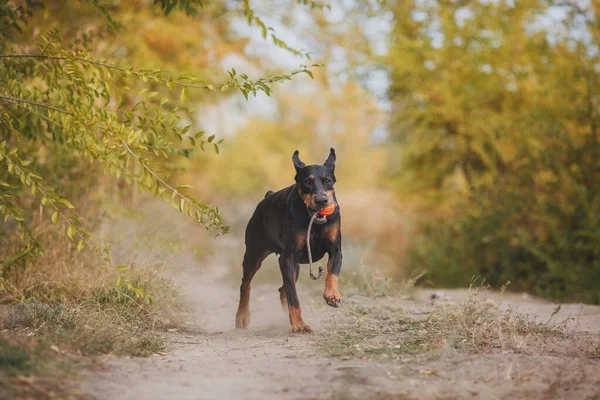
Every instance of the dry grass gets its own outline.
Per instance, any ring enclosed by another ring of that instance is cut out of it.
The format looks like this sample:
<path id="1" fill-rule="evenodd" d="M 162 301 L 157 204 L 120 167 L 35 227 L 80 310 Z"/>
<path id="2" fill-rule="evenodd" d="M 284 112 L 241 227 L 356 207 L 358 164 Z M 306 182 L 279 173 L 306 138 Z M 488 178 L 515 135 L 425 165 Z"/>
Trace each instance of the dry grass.
<path id="1" fill-rule="evenodd" d="M 320 342 L 322 351 L 331 356 L 345 358 L 382 358 L 399 359 L 410 354 L 442 351 L 450 349 L 463 352 L 486 352 L 491 351 L 572 356 L 588 358 L 600 358 L 600 342 L 597 337 L 570 332 L 567 327 L 568 320 L 555 321 L 553 317 L 545 321 L 540 321 L 531 316 L 519 313 L 512 309 L 501 310 L 492 303 L 481 299 L 482 294 L 490 288 L 485 286 L 473 290 L 467 300 L 458 305 L 437 305 L 425 310 L 410 310 L 414 303 L 403 301 L 400 297 L 397 302 L 370 297 L 354 296 L 347 299 L 345 305 L 346 314 L 341 321 L 336 321 L 325 330 Z"/>
<path id="2" fill-rule="evenodd" d="M 0 279 L 0 351 L 5 357 L 0 357 L 0 398 L 3 392 L 9 396 L 30 396 L 43 398 L 53 391 L 68 398 L 71 392 L 48 384 L 68 373 L 69 366 L 82 361 L 81 355 L 110 353 L 124 355 L 147 356 L 164 350 L 164 331 L 176 322 L 171 320 L 171 312 L 177 305 L 177 292 L 172 283 L 158 274 L 162 264 L 157 252 L 167 255 L 180 251 L 175 244 L 164 241 L 156 247 L 156 238 L 151 232 L 139 230 L 126 240 L 111 233 L 120 229 L 119 224 L 140 227 L 136 221 L 123 215 L 108 221 L 97 227 L 101 235 L 118 239 L 113 242 L 113 260 L 124 264 L 128 268 L 103 267 L 91 251 L 78 252 L 59 226 L 44 224 L 32 227 L 46 250 L 33 266 L 7 272 Z M 154 245 L 157 251 L 148 251 Z M 61 359 L 60 366 L 55 362 Z"/>
<path id="3" fill-rule="evenodd" d="M 137 302 L 129 301 L 125 302 L 115 299 L 108 303 L 101 303 L 93 298 L 84 300 L 55 303 L 42 303 L 35 300 L 28 300 L 17 305 L 3 306 L 0 312 L 2 323 L 0 327 L 14 336 L 23 337 L 48 346 L 55 346 L 74 353 L 85 354 L 111 353 L 138 356 L 146 356 L 164 349 L 163 332 L 164 325 L 151 309 Z"/>
<path id="4" fill-rule="evenodd" d="M 165 303 L 172 302 L 173 296 L 170 283 L 159 277 L 155 270 L 143 267 L 132 267 L 125 270 L 103 267 L 99 268 L 93 254 L 78 254 L 67 237 L 56 231 L 50 231 L 43 236 L 45 253 L 35 264 L 7 275 L 0 281 L 4 288 L 0 313 L 0 329 L 23 330 L 28 337 L 37 337 L 57 345 L 62 343 L 76 350 L 86 353 L 96 353 L 115 352 L 121 354 L 148 355 L 163 348 L 162 336 L 155 329 L 161 325 L 156 311 Z"/>

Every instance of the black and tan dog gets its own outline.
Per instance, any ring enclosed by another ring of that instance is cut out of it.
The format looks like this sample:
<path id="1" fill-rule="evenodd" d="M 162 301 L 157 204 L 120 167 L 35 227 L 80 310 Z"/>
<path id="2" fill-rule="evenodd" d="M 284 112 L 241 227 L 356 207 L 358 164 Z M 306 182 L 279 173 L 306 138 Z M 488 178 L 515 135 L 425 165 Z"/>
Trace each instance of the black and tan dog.
<path id="1" fill-rule="evenodd" d="M 302 320 L 301 309 L 295 285 L 299 275 L 300 263 L 308 263 L 307 229 L 312 216 L 316 213 L 315 221 L 311 227 L 310 245 L 313 261 L 318 261 L 327 253 L 329 257 L 327 265 L 327 273 L 323 297 L 329 306 L 338 307 L 342 304 L 338 288 L 338 279 L 342 262 L 340 209 L 335 195 L 334 186 L 336 179 L 334 175 L 336 156 L 333 148 L 323 165 L 305 165 L 299 158 L 297 150 L 293 155 L 293 163 L 296 171 L 295 184 L 277 192 L 269 191 L 257 207 L 247 226 L 245 237 L 246 250 L 243 260 L 243 276 L 240 291 L 240 300 L 236 318 L 236 328 L 246 328 L 249 322 L 249 301 L 251 280 L 260 267 L 264 259 L 271 253 L 279 254 L 279 263 L 284 285 L 279 289 L 282 306 L 289 311 L 289 317 L 293 332 L 311 332 L 311 328 Z M 320 215 L 320 210 L 330 209 L 327 216 Z"/>

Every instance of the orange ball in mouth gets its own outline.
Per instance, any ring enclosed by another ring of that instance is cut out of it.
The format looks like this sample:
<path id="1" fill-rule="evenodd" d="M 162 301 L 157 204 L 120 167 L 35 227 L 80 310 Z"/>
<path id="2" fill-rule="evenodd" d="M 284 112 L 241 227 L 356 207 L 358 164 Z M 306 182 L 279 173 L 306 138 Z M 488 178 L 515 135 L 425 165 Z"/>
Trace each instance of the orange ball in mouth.
<path id="1" fill-rule="evenodd" d="M 336 207 L 336 203 L 334 202 L 332 202 L 332 203 L 325 207 L 319 210 L 318 214 L 321 216 L 326 216 L 331 215 L 334 211 Z"/>

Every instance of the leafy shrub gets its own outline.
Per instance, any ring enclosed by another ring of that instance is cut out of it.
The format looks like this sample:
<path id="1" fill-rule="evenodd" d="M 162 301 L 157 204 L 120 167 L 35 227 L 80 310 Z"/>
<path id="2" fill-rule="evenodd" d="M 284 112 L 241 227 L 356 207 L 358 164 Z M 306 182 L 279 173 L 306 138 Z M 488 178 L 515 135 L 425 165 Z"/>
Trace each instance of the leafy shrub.
<path id="1" fill-rule="evenodd" d="M 597 4 L 581 8 L 568 2 L 534 1 L 530 2 L 469 2 L 458 6 L 452 2 L 411 2 L 395 8 L 394 44 L 388 58 L 392 76 L 391 95 L 395 105 L 391 134 L 398 144 L 399 162 L 394 178 L 398 193 L 416 198 L 423 204 L 411 254 L 413 268 L 429 270 L 428 278 L 438 285 L 466 285 L 471 275 L 483 275 L 490 283 L 498 285 L 510 279 L 514 289 L 525 290 L 549 297 L 600 303 L 600 140 L 597 93 L 600 89 L 600 73 L 597 68 L 600 31 Z M 551 14 L 559 15 L 557 22 L 563 29 L 558 33 L 553 25 L 536 23 Z"/>
<path id="2" fill-rule="evenodd" d="M 557 135 L 555 145 L 543 149 L 538 156 L 524 154 L 518 168 L 508 172 L 492 185 L 483 186 L 473 191 L 470 200 L 458 207 L 455 215 L 430 222 L 426 222 L 410 254 L 412 265 L 428 269 L 431 281 L 456 286 L 464 286 L 469 276 L 481 275 L 492 285 L 499 285 L 510 279 L 515 289 L 529 291 L 545 297 L 600 303 L 600 194 L 597 183 L 600 177 L 594 170 L 597 166 L 585 144 L 577 145 L 565 135 Z"/>
<path id="3" fill-rule="evenodd" d="M 247 98 L 260 92 L 270 95 L 274 84 L 286 81 L 299 74 L 312 76 L 311 67 L 303 66 L 287 74 L 274 74 L 266 78 L 252 79 L 231 69 L 220 83 L 207 83 L 202 75 L 188 73 L 178 74 L 158 68 L 148 69 L 126 66 L 102 59 L 102 47 L 122 41 L 119 37 L 127 28 L 118 22 L 119 12 L 127 13 L 127 5 L 104 6 L 91 2 L 67 6 L 31 1 L 17 3 L 0 0 L 0 216 L 5 222 L 0 227 L 0 273 L 5 278 L 34 263 L 44 250 L 30 225 L 34 215 L 60 225 L 77 250 L 92 249 L 104 265 L 112 263 L 107 244 L 93 235 L 90 225 L 84 223 L 82 215 L 74 210 L 86 196 L 86 189 L 101 181 L 101 171 L 114 181 L 109 187 L 126 188 L 133 186 L 163 199 L 210 230 L 222 235 L 229 230 L 217 208 L 197 200 L 187 193 L 190 186 L 171 184 L 168 178 L 181 169 L 181 160 L 195 152 L 211 149 L 218 153 L 221 140 L 197 127 L 194 118 L 194 92 L 215 93 L 239 91 Z M 176 10 L 182 10 L 189 16 L 198 14 L 204 7 L 198 0 L 175 1 L 159 0 L 146 7 L 165 19 Z M 297 54 L 304 54 L 289 47 L 256 15 L 247 1 L 241 7 L 250 24 L 262 29 L 277 46 Z M 41 35 L 27 27 L 38 23 L 46 6 L 59 9 L 51 27 L 40 25 Z M 225 4 L 220 7 L 207 6 L 207 17 L 215 13 L 221 17 Z M 73 13 L 65 17 L 62 13 L 65 9 Z"/>

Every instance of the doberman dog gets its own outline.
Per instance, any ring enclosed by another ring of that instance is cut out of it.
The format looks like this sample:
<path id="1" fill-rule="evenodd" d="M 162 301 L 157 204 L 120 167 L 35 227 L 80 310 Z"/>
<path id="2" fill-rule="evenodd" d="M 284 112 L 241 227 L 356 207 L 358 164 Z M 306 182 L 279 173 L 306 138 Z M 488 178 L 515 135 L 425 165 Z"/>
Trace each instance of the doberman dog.
<path id="1" fill-rule="evenodd" d="M 276 192 L 269 191 L 258 205 L 246 228 L 245 239 L 246 249 L 243 260 L 243 275 L 240 290 L 240 300 L 236 318 L 236 328 L 245 328 L 249 323 L 249 301 L 251 280 L 267 256 L 272 253 L 279 254 L 279 264 L 284 284 L 279 290 L 282 307 L 287 310 L 292 328 L 292 332 L 307 333 L 313 331 L 302 319 L 300 304 L 296 290 L 296 283 L 300 270 L 300 263 L 309 263 L 307 241 L 314 261 L 318 261 L 327 253 L 328 257 L 326 282 L 323 296 L 328 305 L 338 308 L 341 304 L 341 299 L 338 289 L 338 277 L 342 266 L 341 231 L 341 221 L 340 210 L 334 190 L 336 153 L 333 147 L 324 165 L 306 165 L 300 160 L 298 151 L 294 152 L 292 159 L 296 171 L 295 184 Z M 319 210 L 332 206 L 332 202 L 336 206 L 332 213 L 326 216 L 319 215 Z M 310 220 L 317 212 L 308 242 L 307 230 Z"/>

